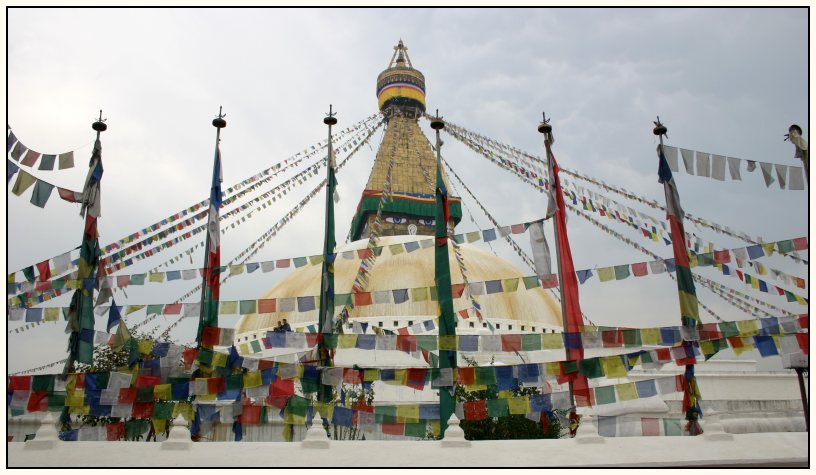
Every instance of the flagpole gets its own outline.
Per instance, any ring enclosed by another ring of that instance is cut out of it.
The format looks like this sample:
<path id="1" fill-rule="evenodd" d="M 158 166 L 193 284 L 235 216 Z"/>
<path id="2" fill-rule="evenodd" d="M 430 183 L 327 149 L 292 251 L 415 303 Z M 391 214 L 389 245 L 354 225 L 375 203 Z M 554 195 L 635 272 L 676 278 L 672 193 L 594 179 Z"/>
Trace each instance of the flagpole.
<path id="1" fill-rule="evenodd" d="M 333 320 L 335 307 L 334 288 L 334 260 L 331 256 L 335 254 L 334 196 L 336 187 L 335 166 L 336 168 L 332 139 L 332 126 L 338 123 L 330 103 L 330 109 L 323 121 L 328 127 L 326 196 L 325 233 L 324 240 L 320 302 L 318 314 L 318 331 L 320 335 L 318 342 L 318 356 L 321 366 L 326 367 L 333 366 L 332 356 L 324 341 L 325 335 L 334 333 Z M 321 385 L 318 395 L 318 402 L 330 402 L 332 398 L 332 386 Z"/>
<path id="2" fill-rule="evenodd" d="M 792 124 L 789 128 L 789 133 L 785 135 L 785 140 L 791 141 L 794 145 L 796 149 L 795 156 L 794 158 L 800 158 L 803 164 L 806 181 L 809 187 L 809 153 L 807 141 L 802 136 L 802 129 L 796 124 Z"/>
<path id="3" fill-rule="evenodd" d="M 430 127 L 436 131 L 436 187 L 435 191 L 436 199 L 435 228 L 435 280 L 439 309 L 439 336 L 456 336 L 456 331 L 451 286 L 450 267 L 448 247 L 448 228 L 449 212 L 447 198 L 447 190 L 442 177 L 441 150 L 442 142 L 440 136 L 440 131 L 445 125 L 437 110 L 435 117 L 431 118 Z M 439 391 L 440 399 L 440 438 L 444 438 L 444 434 L 447 428 L 447 423 L 455 409 L 454 386 L 440 387 Z M 443 350 L 439 349 L 439 369 L 450 368 L 456 368 L 458 364 L 456 351 Z"/>
<path id="4" fill-rule="evenodd" d="M 553 229 L 555 236 L 555 243 L 559 289 L 561 297 L 560 302 L 561 306 L 563 329 L 567 330 L 566 318 L 567 318 L 565 293 L 561 262 L 561 250 L 560 241 L 558 238 L 557 221 L 552 219 Z M 545 147 L 548 170 L 549 175 L 552 173 L 553 168 L 550 162 L 551 146 L 554 141 L 552 131 L 552 127 L 549 123 L 549 119 L 547 119 L 545 113 L 542 113 L 543 120 L 538 127 L 538 131 L 544 135 Z M 573 409 L 575 408 L 574 389 L 574 385 L 572 380 L 568 381 L 569 390 L 570 404 Z M 565 348 L 567 361 L 569 359 L 569 349 Z M 553 178 L 551 175 L 549 178 L 552 183 Z"/>
<path id="5" fill-rule="evenodd" d="M 82 327 L 81 308 L 88 303 L 93 307 L 93 288 L 89 289 L 80 288 L 76 290 L 72 300 L 76 299 L 76 302 L 72 301 L 71 309 L 76 313 L 75 327 L 71 329 L 69 340 L 69 354 L 63 370 L 63 374 L 73 373 L 75 362 L 79 358 L 80 334 Z M 83 231 L 80 260 L 84 259 L 82 253 L 90 243 L 89 241 L 96 241 L 96 247 L 98 251 L 98 235 L 96 223 L 96 217 L 89 213 L 85 207 L 88 199 L 87 193 L 88 189 L 83 189 L 82 208 L 85 214 L 86 225 Z M 100 141 L 101 133 L 107 130 L 106 119 L 102 119 L 102 110 L 99 110 L 99 119 L 92 124 L 92 129 L 96 131 L 96 140 L 92 155 L 99 154 L 96 161 L 93 155 L 89 167 L 89 174 L 86 180 L 86 188 L 90 185 L 88 181 L 92 178 L 97 161 L 101 161 L 101 145 Z M 95 277 L 98 265 L 98 256 L 91 256 L 93 265 L 88 270 L 89 275 L 79 277 L 83 279 Z M 101 183 L 101 163 L 99 163 L 100 173 L 96 183 Z M 98 194 L 94 199 L 98 200 Z"/>
<path id="6" fill-rule="evenodd" d="M 204 250 L 204 259 L 200 311 L 200 316 L 196 339 L 196 348 L 200 350 L 203 330 L 205 326 L 218 326 L 218 314 L 217 301 L 214 303 L 207 298 L 207 293 L 212 291 L 209 284 L 213 281 L 212 276 L 215 276 L 216 283 L 220 277 L 220 261 L 218 264 L 218 269 L 213 268 L 210 259 L 211 232 L 219 232 L 219 229 L 209 229 L 210 224 L 208 219 L 208 224 Z M 222 113 L 222 106 L 219 106 L 219 114 L 211 123 L 217 130 L 216 134 L 215 151 L 213 166 L 212 183 L 214 187 L 216 179 L 220 180 L 220 154 L 219 150 L 220 138 L 220 130 L 228 125 L 224 119 L 226 115 Z M 211 211 L 214 205 L 212 189 L 211 187 L 210 206 Z M 218 203 L 214 212 L 218 213 Z M 220 202 L 220 196 L 216 197 Z M 212 304 L 217 308 L 211 308 Z M 214 315 L 214 323 L 211 317 Z M 220 194 L 220 184 L 218 190 Z"/>
<path id="7" fill-rule="evenodd" d="M 697 326 L 701 323 L 698 312 L 698 303 L 688 260 L 688 252 L 683 224 L 683 212 L 679 200 L 679 195 L 663 151 L 663 136 L 667 136 L 667 127 L 661 123 L 658 115 L 653 132 L 659 139 L 659 147 L 658 151 L 659 165 L 658 173 L 660 182 L 665 186 L 667 215 L 670 222 L 676 273 L 680 303 L 681 320 L 681 334 L 683 338 L 683 347 L 686 351 L 686 358 L 690 358 L 694 361 L 693 347 L 695 346 L 693 337 L 682 333 L 693 333 Z M 698 421 L 699 417 L 702 413 L 699 402 L 700 396 L 695 375 L 695 364 L 685 364 L 683 408 L 687 422 L 686 431 L 692 436 L 700 435 L 704 432 Z M 687 351 L 692 349 L 691 356 Z"/>

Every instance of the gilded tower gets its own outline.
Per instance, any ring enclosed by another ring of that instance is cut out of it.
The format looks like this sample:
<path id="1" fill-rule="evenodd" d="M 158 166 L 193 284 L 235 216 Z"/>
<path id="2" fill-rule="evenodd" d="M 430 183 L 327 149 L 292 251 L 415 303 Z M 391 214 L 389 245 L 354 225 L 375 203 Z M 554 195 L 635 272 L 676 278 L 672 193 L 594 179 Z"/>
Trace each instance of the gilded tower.
<path id="1" fill-rule="evenodd" d="M 387 68 L 379 74 L 377 81 L 377 95 L 379 107 L 387 122 L 386 131 L 351 227 L 352 240 L 366 238 L 372 229 L 381 197 L 386 184 L 389 166 L 391 170 L 390 182 L 391 198 L 383 205 L 380 236 L 417 234 L 422 235 L 434 235 L 436 158 L 431 145 L 419 127 L 418 121 L 425 112 L 425 79 L 423 74 L 413 67 L 405 46 L 400 39 Z M 461 200 L 457 197 L 450 197 L 449 202 L 451 218 L 455 226 L 461 218 Z M 449 182 L 443 170 L 444 181 Z"/>

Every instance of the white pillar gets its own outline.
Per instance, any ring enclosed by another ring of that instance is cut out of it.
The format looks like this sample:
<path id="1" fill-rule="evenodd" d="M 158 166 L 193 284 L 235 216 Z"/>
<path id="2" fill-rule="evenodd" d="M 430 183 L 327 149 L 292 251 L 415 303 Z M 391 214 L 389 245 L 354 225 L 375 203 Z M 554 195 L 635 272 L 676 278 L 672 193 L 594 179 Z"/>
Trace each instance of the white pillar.
<path id="1" fill-rule="evenodd" d="M 720 415 L 717 413 L 708 413 L 702 420 L 703 436 L 706 440 L 717 441 L 724 441 L 733 440 L 734 438 L 733 434 L 727 433 L 724 431 L 724 427 L 720 420 Z"/>
<path id="2" fill-rule="evenodd" d="M 179 414 L 173 422 L 168 438 L 161 443 L 161 450 L 190 450 L 192 446 L 191 433 L 187 426 L 187 422 Z"/>
<path id="3" fill-rule="evenodd" d="M 448 426 L 440 443 L 442 447 L 471 447 L 471 442 L 465 439 L 465 434 L 459 423 L 459 421 L 454 412 L 448 420 Z"/>
<path id="4" fill-rule="evenodd" d="M 62 444 L 58 437 L 58 433 L 55 426 L 55 420 L 51 412 L 47 412 L 45 416 L 42 420 L 39 428 L 36 432 L 35 438 L 24 442 L 24 449 L 47 450 L 55 448 L 57 445 Z"/>
<path id="5" fill-rule="evenodd" d="M 308 429 L 305 437 L 301 443 L 301 448 L 308 449 L 329 449 L 331 442 L 326 431 L 323 426 L 322 419 L 323 419 L 319 412 L 315 412 L 312 421 L 312 426 Z"/>
<path id="6" fill-rule="evenodd" d="M 581 420 L 575 439 L 579 444 L 601 444 L 605 443 L 605 439 L 599 435 L 598 428 L 595 422 L 596 417 L 591 415 L 583 415 Z"/>

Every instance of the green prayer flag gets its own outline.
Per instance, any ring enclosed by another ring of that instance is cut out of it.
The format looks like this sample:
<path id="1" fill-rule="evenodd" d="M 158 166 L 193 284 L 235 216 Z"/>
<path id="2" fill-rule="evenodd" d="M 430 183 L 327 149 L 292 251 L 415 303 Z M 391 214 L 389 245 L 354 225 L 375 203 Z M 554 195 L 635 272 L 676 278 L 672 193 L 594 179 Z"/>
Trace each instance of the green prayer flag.
<path id="1" fill-rule="evenodd" d="M 599 358 L 590 358 L 590 359 L 579 360 L 579 372 L 588 378 L 598 378 L 604 376 L 604 375 Z"/>
<path id="2" fill-rule="evenodd" d="M 600 405 L 607 404 L 615 403 L 616 401 L 615 390 L 614 386 L 602 386 L 595 388 L 595 395 L 596 403 Z"/>
<path id="3" fill-rule="evenodd" d="M 615 280 L 622 280 L 630 276 L 630 269 L 628 264 L 620 265 L 614 267 Z"/>
<path id="4" fill-rule="evenodd" d="M 675 419 L 663 418 L 664 431 L 664 435 L 669 436 L 682 436 L 681 419 Z"/>
<path id="5" fill-rule="evenodd" d="M 404 435 L 408 437 L 424 438 L 427 433 L 427 422 L 421 422 L 419 423 L 406 423 L 405 426 Z"/>
<path id="6" fill-rule="evenodd" d="M 173 413 L 175 405 L 175 402 L 169 401 L 162 401 L 154 403 L 153 419 L 166 420 L 173 418 Z"/>
<path id="7" fill-rule="evenodd" d="M 540 334 L 523 334 L 522 337 L 522 351 L 537 351 L 542 349 L 541 340 Z"/>
<path id="8" fill-rule="evenodd" d="M 523 281 L 526 289 L 536 288 L 541 286 L 540 279 L 536 276 L 528 276 L 522 278 Z"/>
<path id="9" fill-rule="evenodd" d="M 34 391 L 52 391 L 54 383 L 54 375 L 34 375 L 32 379 L 31 390 Z"/>
<path id="10" fill-rule="evenodd" d="M 491 367 L 475 367 L 475 384 L 480 385 L 495 385 L 496 383 L 495 368 Z"/>
<path id="11" fill-rule="evenodd" d="M 305 266 L 307 263 L 307 258 L 305 257 L 297 257 L 292 259 L 294 266 L 297 268 Z"/>
<path id="12" fill-rule="evenodd" d="M 240 315 L 245 315 L 249 314 L 256 313 L 256 300 L 240 300 Z"/>
<path id="13" fill-rule="evenodd" d="M 642 346 L 641 335 L 639 329 L 632 329 L 628 330 L 622 330 L 624 343 L 624 347 L 635 347 Z"/>
<path id="14" fill-rule="evenodd" d="M 161 314 L 163 310 L 164 306 L 164 304 L 149 304 L 147 307 L 147 313 L 148 315 L 153 314 Z"/>
<path id="15" fill-rule="evenodd" d="M 437 337 L 434 335 L 420 335 L 416 337 L 417 345 L 418 349 L 426 351 L 437 351 Z"/>
<path id="16" fill-rule="evenodd" d="M 509 415 L 508 401 L 505 399 L 491 399 L 487 401 L 487 412 L 489 417 L 504 417 Z"/>
<path id="17" fill-rule="evenodd" d="M 785 241 L 781 241 L 777 242 L 777 246 L 780 253 L 790 253 L 794 251 L 792 240 L 783 240 Z"/>

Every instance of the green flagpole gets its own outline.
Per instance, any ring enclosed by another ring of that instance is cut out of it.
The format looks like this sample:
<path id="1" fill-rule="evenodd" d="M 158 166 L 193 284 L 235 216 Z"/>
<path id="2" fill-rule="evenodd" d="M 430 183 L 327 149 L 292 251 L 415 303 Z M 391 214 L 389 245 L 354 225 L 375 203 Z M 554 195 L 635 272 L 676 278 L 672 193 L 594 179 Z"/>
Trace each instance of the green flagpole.
<path id="1" fill-rule="evenodd" d="M 204 274 L 202 278 L 200 313 L 196 339 L 196 348 L 200 350 L 203 330 L 206 327 L 218 327 L 218 303 L 220 296 L 220 292 L 216 291 L 217 295 L 213 295 L 213 291 L 208 280 L 208 275 L 213 274 L 216 281 L 220 278 L 220 241 L 218 253 L 219 259 L 217 268 L 213 268 L 210 258 L 211 234 L 209 229 L 210 223 L 208 222 L 204 251 Z M 212 125 L 217 129 L 214 161 L 213 166 L 213 184 L 221 179 L 220 147 L 220 130 L 228 125 L 224 119 L 226 115 L 222 113 L 222 109 L 220 105 L 218 116 L 212 121 Z M 210 207 L 215 206 L 217 212 L 220 207 L 220 196 L 214 196 L 211 186 Z M 220 184 L 216 190 L 220 194 Z M 220 232 L 216 225 L 215 233 Z M 214 205 L 213 200 L 217 201 Z"/>
<path id="2" fill-rule="evenodd" d="M 449 213 L 447 199 L 448 194 L 442 177 L 441 158 L 441 147 L 440 130 L 444 127 L 444 123 L 438 113 L 431 121 L 431 126 L 436 132 L 436 150 L 437 154 L 436 177 L 435 250 L 435 283 L 437 291 L 439 308 L 439 336 L 455 336 L 456 332 L 451 283 L 448 244 L 448 223 Z M 444 439 L 444 433 L 447 428 L 447 423 L 455 409 L 454 386 L 444 387 L 439 388 L 440 398 L 440 437 Z M 457 352 L 439 349 L 439 368 L 457 368 Z"/>
<path id="3" fill-rule="evenodd" d="M 325 233 L 323 255 L 320 303 L 318 317 L 318 330 L 321 335 L 318 346 L 318 355 L 321 366 L 330 368 L 333 364 L 331 354 L 324 341 L 325 336 L 333 333 L 333 319 L 335 307 L 334 265 L 335 239 L 334 206 L 334 196 L 337 184 L 335 174 L 335 160 L 332 141 L 332 126 L 338 122 L 330 104 L 330 111 L 322 121 L 328 126 L 328 144 L 326 198 Z M 319 402 L 329 402 L 332 398 L 332 386 L 321 385 L 318 395 Z"/>
<path id="4" fill-rule="evenodd" d="M 100 184 L 103 171 L 101 159 L 101 133 L 107 129 L 100 110 L 99 119 L 91 125 L 96 132 L 96 138 L 89 166 L 89 170 L 83 190 L 81 213 L 86 218 L 80 250 L 78 278 L 84 284 L 75 291 L 70 304 L 68 328 L 70 332 L 68 348 L 69 353 L 62 374 L 68 374 L 75 371 L 75 363 L 93 364 L 93 339 L 89 342 L 81 340 L 82 330 L 94 331 L 94 286 L 86 289 L 84 283 L 88 280 L 96 281 L 99 259 L 101 253 L 98 242 L 97 219 L 99 215 Z M 60 421 L 65 425 L 71 425 L 67 406 L 61 414 Z"/>

